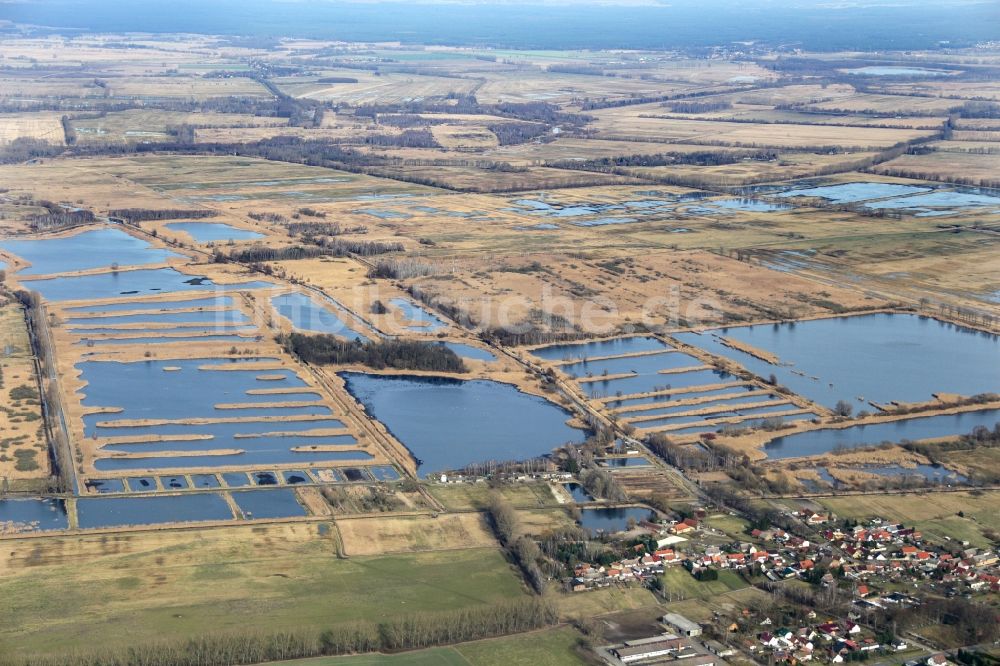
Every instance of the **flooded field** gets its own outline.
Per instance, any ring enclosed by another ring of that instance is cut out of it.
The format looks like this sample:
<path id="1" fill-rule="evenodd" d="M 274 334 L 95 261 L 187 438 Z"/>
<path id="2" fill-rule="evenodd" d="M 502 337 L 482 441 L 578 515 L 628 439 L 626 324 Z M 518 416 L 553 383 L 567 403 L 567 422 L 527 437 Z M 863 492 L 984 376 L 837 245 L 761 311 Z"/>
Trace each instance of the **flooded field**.
<path id="1" fill-rule="evenodd" d="M 570 414 L 547 400 L 520 392 L 513 386 L 485 380 L 458 380 L 438 377 L 392 376 L 348 372 L 341 374 L 349 391 L 373 417 L 382 422 L 420 461 L 422 473 L 457 469 L 476 462 L 518 460 L 546 454 L 563 443 L 583 441 L 584 433 L 565 424 Z"/>
<path id="2" fill-rule="evenodd" d="M 914 315 L 883 313 L 768 325 L 746 326 L 717 329 L 703 333 L 681 333 L 674 336 L 681 341 L 736 362 L 761 377 L 775 375 L 779 383 L 819 404 L 832 407 L 840 400 L 850 400 L 862 410 L 868 402 L 885 403 L 892 401 L 916 402 L 930 400 L 933 393 L 953 393 L 967 396 L 1000 391 L 1000 337 L 928 318 Z M 727 338 L 777 356 L 781 363 L 776 365 L 724 344 Z"/>

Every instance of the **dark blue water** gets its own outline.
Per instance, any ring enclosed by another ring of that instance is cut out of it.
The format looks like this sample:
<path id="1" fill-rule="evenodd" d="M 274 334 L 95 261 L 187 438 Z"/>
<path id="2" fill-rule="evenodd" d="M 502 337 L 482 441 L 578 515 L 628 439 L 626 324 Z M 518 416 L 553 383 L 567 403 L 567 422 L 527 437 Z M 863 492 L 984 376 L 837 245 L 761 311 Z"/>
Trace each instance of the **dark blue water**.
<path id="1" fill-rule="evenodd" d="M 421 462 L 423 472 L 457 469 L 472 463 L 493 460 L 521 460 L 549 453 L 552 449 L 565 443 L 583 441 L 584 433 L 565 424 L 571 414 L 542 398 L 520 392 L 513 386 L 485 380 L 465 381 L 441 378 L 406 376 L 384 376 L 360 373 L 339 373 L 345 380 L 347 389 L 372 415 L 383 423 Z"/>
<path id="2" fill-rule="evenodd" d="M 278 488 L 267 490 L 254 490 L 233 492 L 232 497 L 246 519 L 262 519 L 295 517 L 308 515 L 306 509 L 297 501 L 295 491 L 289 488 Z"/>
<path id="3" fill-rule="evenodd" d="M 281 316 L 289 320 L 296 329 L 300 330 L 332 334 L 351 340 L 357 340 L 366 341 L 366 337 L 351 329 L 343 319 L 305 294 L 295 292 L 271 298 L 272 305 Z"/>
<path id="4" fill-rule="evenodd" d="M 219 488 L 221 485 L 216 475 L 212 474 L 191 474 L 192 488 L 209 489 Z"/>
<path id="5" fill-rule="evenodd" d="M 0 499 L 0 523 L 9 524 L 13 531 L 22 532 L 60 530 L 68 529 L 68 519 L 66 511 L 65 501 L 61 499 L 33 498 L 29 499 Z"/>
<path id="6" fill-rule="evenodd" d="M 945 392 L 966 395 L 1000 391 L 1000 337 L 910 314 L 873 314 L 780 324 L 735 327 L 713 331 L 719 335 L 733 338 L 774 354 L 790 366 L 775 366 L 744 353 L 727 347 L 711 334 L 680 333 L 674 337 L 713 353 L 732 359 L 763 378 L 773 373 L 781 384 L 818 403 L 832 407 L 841 399 L 852 401 L 860 410 L 867 407 L 859 398 L 880 403 L 894 401 L 915 402 L 929 400 L 933 393 Z M 795 374 L 793 370 L 805 373 L 808 377 Z"/>
<path id="7" fill-rule="evenodd" d="M 23 286 L 27 289 L 37 291 L 49 302 L 108 299 L 120 296 L 144 295 L 190 291 L 232 291 L 266 289 L 274 286 L 271 282 L 253 281 L 218 286 L 206 278 L 187 275 L 170 268 L 144 269 L 45 279 L 23 280 Z"/>
<path id="8" fill-rule="evenodd" d="M 185 477 L 181 476 L 165 476 L 160 478 L 160 482 L 165 490 L 169 491 L 174 490 L 179 490 L 188 489 L 189 485 Z"/>
<path id="9" fill-rule="evenodd" d="M 138 426 L 104 426 L 96 425 L 108 420 L 109 414 L 96 414 L 85 417 L 85 431 L 88 435 L 95 434 L 99 437 L 111 437 L 124 441 L 147 438 L 154 435 L 167 439 L 177 439 L 193 435 L 210 435 L 215 439 L 230 442 L 243 441 L 238 435 L 277 433 L 308 433 L 312 431 L 345 428 L 343 422 L 335 419 L 325 419 L 282 421 L 246 421 L 200 424 L 168 423 Z"/>
<path id="10" fill-rule="evenodd" d="M 649 509 L 640 507 L 630 507 L 626 508 L 587 508 L 581 509 L 581 517 L 580 522 L 582 527 L 595 532 L 600 531 L 611 533 L 627 530 L 627 521 L 631 518 L 637 521 L 649 519 L 656 520 L 656 514 Z"/>
<path id="11" fill-rule="evenodd" d="M 606 397 L 618 394 L 625 395 L 705 385 L 719 384 L 736 380 L 735 376 L 720 370 L 710 369 L 705 369 L 682 373 L 640 375 L 635 377 L 607 380 L 597 380 L 580 385 L 589 397 Z"/>
<path id="12" fill-rule="evenodd" d="M 652 374 L 662 370 L 705 365 L 697 358 L 678 352 L 666 352 L 642 356 L 631 356 L 592 361 L 584 361 L 560 366 L 559 370 L 571 377 L 599 376 L 604 373 L 613 374 L 631 373 L 644 374 Z"/>
<path id="13" fill-rule="evenodd" d="M 338 436 L 310 437 L 282 436 L 260 437 L 224 438 L 208 440 L 202 439 L 179 441 L 164 441 L 121 443 L 110 443 L 102 447 L 101 452 L 110 454 L 118 452 L 131 453 L 198 452 L 203 453 L 226 449 L 242 449 L 252 455 L 265 450 L 276 451 L 327 445 L 351 446 L 357 443 L 353 435 L 340 435 Z"/>
<path id="14" fill-rule="evenodd" d="M 634 353 L 665 350 L 670 347 L 654 337 L 638 337 L 616 338 L 607 340 L 592 342 L 560 344 L 533 349 L 529 353 L 538 358 L 552 361 L 569 360 L 628 354 Z"/>
<path id="15" fill-rule="evenodd" d="M 115 498 L 78 498 L 77 503 L 79 527 L 85 529 L 184 522 L 194 522 L 232 520 L 234 516 L 227 503 L 221 495 L 210 493 L 191 493 L 182 495 Z"/>
<path id="16" fill-rule="evenodd" d="M 118 302 L 105 304 L 81 306 L 66 308 L 67 312 L 93 313 L 106 312 L 145 311 L 165 311 L 194 308 L 206 308 L 215 310 L 231 308 L 234 302 L 231 296 L 219 296 L 217 297 L 195 298 L 184 300 L 170 300 Z"/>
<path id="17" fill-rule="evenodd" d="M 184 232 L 191 236 L 194 240 L 200 243 L 235 240 L 250 240 L 263 238 L 264 234 L 221 223 L 193 222 L 176 222 L 163 225 L 168 229 Z"/>
<path id="18" fill-rule="evenodd" d="M 577 483 L 566 483 L 562 485 L 572 496 L 575 503 L 587 503 L 594 500 L 593 496 L 584 489 L 583 486 Z"/>
<path id="19" fill-rule="evenodd" d="M 460 357 L 488 362 L 496 361 L 496 357 L 493 353 L 481 348 L 461 343 L 449 342 L 440 342 L 438 343 L 450 349 Z"/>
<path id="20" fill-rule="evenodd" d="M 85 483 L 85 487 L 100 494 L 104 494 L 124 492 L 125 488 L 124 483 L 121 479 L 88 479 Z"/>
<path id="21" fill-rule="evenodd" d="M 968 433 L 977 426 L 992 427 L 1000 421 L 1000 409 L 965 412 L 960 414 L 919 417 L 879 424 L 850 426 L 842 429 L 823 429 L 779 437 L 767 443 L 765 449 L 768 457 L 776 459 L 824 454 L 839 448 L 853 448 L 879 444 L 885 441 L 898 442 L 903 439 L 915 440 L 950 436 Z"/>
<path id="22" fill-rule="evenodd" d="M 20 273 L 26 275 L 39 275 L 70 272 L 108 267 L 117 262 L 121 266 L 141 265 L 162 263 L 171 258 L 182 258 L 182 255 L 163 249 L 156 248 L 149 243 L 118 229 L 110 228 L 101 228 L 63 237 L 26 240 L 0 240 L 0 247 L 32 263 Z"/>
<path id="23" fill-rule="evenodd" d="M 129 489 L 134 492 L 152 492 L 158 489 L 156 478 L 149 476 L 143 477 L 131 477 L 127 478 Z"/>

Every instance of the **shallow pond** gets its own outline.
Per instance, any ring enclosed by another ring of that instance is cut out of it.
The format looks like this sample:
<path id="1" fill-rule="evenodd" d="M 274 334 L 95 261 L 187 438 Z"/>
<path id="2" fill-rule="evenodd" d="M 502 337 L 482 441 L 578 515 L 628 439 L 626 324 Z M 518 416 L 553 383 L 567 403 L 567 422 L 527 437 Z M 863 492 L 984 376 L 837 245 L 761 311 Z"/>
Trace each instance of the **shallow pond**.
<path id="1" fill-rule="evenodd" d="M 635 521 L 650 520 L 657 520 L 656 513 L 649 509 L 640 507 L 629 507 L 627 508 L 587 508 L 581 509 L 581 517 L 580 522 L 582 527 L 595 532 L 600 531 L 607 533 L 613 533 L 627 530 L 630 518 Z"/>
<path id="2" fill-rule="evenodd" d="M 747 404 L 777 399 L 772 395 L 761 395 L 747 396 L 740 394 L 724 394 L 720 398 L 695 404 L 675 405 L 643 410 L 632 411 L 621 413 L 622 417 L 626 419 L 649 416 L 673 414 L 719 407 L 729 407 L 740 404 Z"/>
<path id="3" fill-rule="evenodd" d="M 361 450 L 293 452 L 286 447 L 276 447 L 250 450 L 235 454 L 174 456 L 135 458 L 100 458 L 95 461 L 95 469 L 102 472 L 141 471 L 139 470 L 177 470 L 195 468 L 211 468 L 259 465 L 274 465 L 314 463 L 341 461 L 355 461 L 362 462 L 371 460 L 373 456 Z"/>
<path id="4" fill-rule="evenodd" d="M 733 210 L 745 212 L 773 212 L 792 209 L 793 206 L 782 204 L 777 204 L 750 198 L 732 198 L 704 202 L 702 206 L 718 208 L 725 210 Z"/>
<path id="5" fill-rule="evenodd" d="M 868 182 L 856 182 L 836 185 L 831 185 L 794 189 L 777 194 L 780 197 L 811 197 L 822 198 L 835 203 L 849 203 L 928 192 L 932 188 L 917 186 L 888 183 Z"/>
<path id="6" fill-rule="evenodd" d="M 622 415 L 629 415 L 641 413 L 641 411 L 632 412 L 627 409 L 633 406 L 657 403 L 668 403 L 672 401 L 684 400 L 719 395 L 724 395 L 742 391 L 746 392 L 759 390 L 757 386 L 738 385 L 700 391 L 693 391 L 685 393 L 677 393 L 618 400 L 614 399 L 604 402 L 607 407 L 617 410 L 622 410 Z M 749 399 L 743 398 L 744 402 Z"/>
<path id="7" fill-rule="evenodd" d="M 621 457 L 603 458 L 598 460 L 599 464 L 606 467 L 615 468 L 652 466 L 652 464 L 647 458 L 639 456 L 628 456 L 626 457 Z"/>
<path id="8" fill-rule="evenodd" d="M 964 412 L 959 414 L 918 417 L 878 424 L 849 426 L 841 429 L 823 429 L 789 435 L 773 439 L 764 446 L 769 458 L 778 459 L 793 457 L 821 455 L 840 448 L 853 448 L 880 444 L 885 441 L 898 442 L 903 439 L 915 440 L 950 436 L 967 433 L 979 425 L 991 428 L 1000 421 L 1000 409 Z"/>
<path id="9" fill-rule="evenodd" d="M 488 362 L 496 361 L 496 356 L 491 352 L 481 348 L 461 343 L 449 342 L 438 342 L 442 345 L 452 350 L 459 357 Z"/>
<path id="10" fill-rule="evenodd" d="M 420 460 L 423 472 L 454 470 L 475 462 L 520 460 L 549 453 L 553 448 L 568 442 L 581 442 L 584 437 L 583 431 L 569 427 L 565 422 L 571 415 L 561 408 L 541 398 L 523 393 L 512 386 L 486 380 L 457 380 L 445 378 L 379 375 L 341 372 L 349 392 L 364 405 L 368 412 L 381 422 Z"/>
<path id="11" fill-rule="evenodd" d="M 915 402 L 929 400 L 933 393 L 954 393 L 965 395 L 1000 391 L 1000 337 L 917 315 L 883 313 L 768 325 L 747 326 L 719 329 L 705 334 L 681 333 L 676 338 L 715 354 L 734 360 L 762 378 L 775 374 L 779 383 L 816 402 L 832 408 L 841 399 L 852 401 L 858 410 L 869 408 L 860 398 L 878 403 L 894 401 Z M 776 366 L 722 344 L 717 336 L 725 336 L 778 355 L 783 365 Z"/>
<path id="12" fill-rule="evenodd" d="M 0 522 L 8 532 L 24 532 L 62 530 L 68 529 L 68 520 L 65 501 L 61 499 L 39 498 L 28 499 L 0 499 Z"/>
<path id="13" fill-rule="evenodd" d="M 558 344 L 530 350 L 530 354 L 538 358 L 551 361 L 569 360 L 629 354 L 641 352 L 660 351 L 668 349 L 668 345 L 656 338 L 642 336 L 619 338 L 589 342 Z"/>
<path id="14" fill-rule="evenodd" d="M 448 325 L 443 320 L 407 299 L 398 297 L 389 299 L 390 306 L 391 305 L 402 313 L 404 318 L 412 324 L 406 326 L 407 330 L 432 333 Z"/>
<path id="15" fill-rule="evenodd" d="M 184 274 L 171 268 L 143 269 L 44 279 L 23 280 L 23 285 L 28 289 L 38 291 L 44 299 L 54 302 L 61 301 L 94 300 L 109 299 L 122 296 L 144 295 L 190 291 L 232 291 L 266 289 L 274 286 L 271 282 L 254 281 L 232 284 L 218 285 L 206 278 Z"/>
<path id="16" fill-rule="evenodd" d="M 307 511 L 298 501 L 294 490 L 289 488 L 275 488 L 277 489 L 239 491 L 231 493 L 234 501 L 246 519 L 288 518 L 308 515 Z"/>
<path id="17" fill-rule="evenodd" d="M 995 208 L 1000 207 L 1000 196 L 974 192 L 952 191 L 943 191 L 939 190 L 930 193 L 891 199 L 884 201 L 870 202 L 863 205 L 867 208 L 899 210 L 897 209 L 924 211 L 922 216 L 930 216 L 944 214 L 952 211 L 941 211 L 925 210 L 939 208 L 954 209 L 990 207 Z"/>
<path id="18" fill-rule="evenodd" d="M 178 222 L 163 225 L 168 229 L 187 233 L 197 242 L 202 243 L 235 240 L 251 240 L 265 237 L 264 234 L 222 223 L 194 222 Z"/>
<path id="19" fill-rule="evenodd" d="M 180 522 L 195 522 L 231 520 L 235 517 L 222 495 L 210 493 L 190 493 L 181 495 L 135 497 L 79 498 L 76 503 L 80 529 L 87 529 Z"/>
<path id="20" fill-rule="evenodd" d="M 208 334 L 210 335 L 190 336 L 151 336 L 136 338 L 84 338 L 77 344 L 84 344 L 89 346 L 116 345 L 125 345 L 136 344 L 141 345 L 164 344 L 171 344 L 183 342 L 225 342 L 235 344 L 255 342 L 255 338 L 237 335 L 221 334 Z"/>
<path id="21" fill-rule="evenodd" d="M 101 228 L 68 236 L 39 239 L 9 240 L 0 241 L 0 247 L 31 263 L 29 267 L 19 272 L 23 275 L 38 275 L 71 272 L 109 267 L 116 263 L 121 266 L 141 265 L 162 263 L 171 258 L 183 258 L 183 255 L 155 247 L 149 243 L 118 229 L 110 228 Z"/>
<path id="22" fill-rule="evenodd" d="M 399 480 L 401 477 L 397 470 L 393 467 L 389 465 L 384 465 L 382 466 L 372 466 L 367 468 L 369 473 L 376 481 L 389 482 Z"/>
<path id="23" fill-rule="evenodd" d="M 300 291 L 273 297 L 270 302 L 280 315 L 290 321 L 295 328 L 299 330 L 331 334 L 350 340 L 356 340 L 367 341 L 366 337 L 350 328 L 342 318 Z"/>

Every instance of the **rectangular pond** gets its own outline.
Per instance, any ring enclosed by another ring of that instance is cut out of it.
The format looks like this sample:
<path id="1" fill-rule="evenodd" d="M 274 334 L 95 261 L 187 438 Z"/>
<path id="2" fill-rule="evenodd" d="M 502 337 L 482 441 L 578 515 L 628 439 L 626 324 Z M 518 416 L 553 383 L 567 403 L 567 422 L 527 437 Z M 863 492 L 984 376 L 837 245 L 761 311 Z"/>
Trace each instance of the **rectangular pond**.
<path id="1" fill-rule="evenodd" d="M 395 376 L 340 372 L 348 390 L 372 416 L 382 422 L 411 452 L 420 463 L 423 473 L 458 469 L 475 462 L 521 460 L 550 453 L 552 449 L 568 442 L 580 443 L 584 438 L 584 432 L 565 424 L 572 414 L 542 398 L 526 394 L 511 385 L 485 380 L 459 380 L 437 377 Z"/>
<path id="2" fill-rule="evenodd" d="M 131 296 L 190 291 L 232 291 L 266 289 L 274 286 L 271 282 L 253 281 L 222 285 L 214 284 L 209 278 L 188 275 L 171 268 L 158 268 L 107 272 L 103 273 L 21 281 L 25 289 L 37 291 L 49 302 L 111 299 L 120 296 Z"/>
<path id="3" fill-rule="evenodd" d="M 237 491 L 232 493 L 234 501 L 241 511 L 243 518 L 249 520 L 283 518 L 305 516 L 309 513 L 298 501 L 295 491 L 290 488 L 275 488 L 277 489 Z"/>
<path id="4" fill-rule="evenodd" d="M 233 309 L 226 310 L 196 310 L 184 312 L 143 313 L 133 314 L 86 317 L 70 317 L 65 322 L 68 327 L 97 326 L 106 326 L 115 327 L 123 324 L 144 325 L 185 324 L 212 324 L 221 326 L 226 324 L 243 323 L 249 321 L 249 317 L 242 311 Z"/>
<path id="5" fill-rule="evenodd" d="M 603 359 L 592 361 L 585 360 L 580 362 L 558 366 L 560 371 L 572 378 L 630 373 L 639 374 L 655 374 L 661 370 L 700 366 L 702 362 L 696 358 L 683 353 L 668 350 L 664 353 Z"/>
<path id="6" fill-rule="evenodd" d="M 716 329 L 703 334 L 685 333 L 675 334 L 676 339 L 735 361 L 760 377 L 775 375 L 779 383 L 820 404 L 832 407 L 841 399 L 851 401 L 860 409 L 869 407 L 864 402 L 887 403 L 891 401 L 916 402 L 930 400 L 933 393 L 952 393 L 970 395 L 1000 391 L 1000 336 L 994 335 L 916 315 L 881 313 L 796 322 Z M 728 337 L 778 356 L 782 364 L 777 366 L 723 344 L 720 337 Z"/>
<path id="7" fill-rule="evenodd" d="M 61 499 L 47 498 L 29 498 L 25 499 L 0 499 L 0 533 L 20 533 L 42 531 L 54 531 L 68 529 L 68 520 L 65 501 Z"/>
<path id="8" fill-rule="evenodd" d="M 89 529 L 144 525 L 231 520 L 235 517 L 222 495 L 211 493 L 189 493 L 180 495 L 93 498 L 87 497 L 77 499 L 77 511 L 80 529 Z"/>
<path id="9" fill-rule="evenodd" d="M 180 254 L 156 247 L 119 229 L 107 227 L 64 236 L 32 239 L 0 240 L 0 248 L 12 253 L 29 262 L 30 266 L 19 272 L 23 275 L 41 275 L 79 271 L 110 267 L 114 264 L 125 266 L 156 264 L 162 263 L 172 258 L 186 258 Z"/>
<path id="10" fill-rule="evenodd" d="M 668 345 L 657 338 L 638 336 L 586 342 L 557 344 L 530 350 L 530 354 L 540 359 L 551 361 L 572 360 L 580 360 L 595 357 L 601 357 L 631 354 L 642 352 L 661 351 L 669 349 Z"/>
<path id="11" fill-rule="evenodd" d="M 194 298 L 182 300 L 128 301 L 121 301 L 110 303 L 72 307 L 66 308 L 66 312 L 77 313 L 90 313 L 138 311 L 163 311 L 180 310 L 196 308 L 203 308 L 215 310 L 228 309 L 235 305 L 232 296 L 216 296 L 212 297 Z"/>

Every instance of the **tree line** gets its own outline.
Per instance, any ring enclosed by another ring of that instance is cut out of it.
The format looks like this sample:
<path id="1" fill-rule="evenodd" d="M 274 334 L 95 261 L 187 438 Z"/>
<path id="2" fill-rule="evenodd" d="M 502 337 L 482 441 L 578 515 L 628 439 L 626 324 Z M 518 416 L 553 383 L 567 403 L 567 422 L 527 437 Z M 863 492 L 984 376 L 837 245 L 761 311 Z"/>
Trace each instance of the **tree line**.
<path id="1" fill-rule="evenodd" d="M 182 642 L 165 641 L 119 648 L 108 648 L 91 652 L 35 657 L 12 654 L 0 655 L 0 666 L 230 666 L 234 664 L 253 664 L 319 656 L 410 650 L 526 632 L 552 625 L 558 621 L 558 611 L 551 602 L 537 597 L 523 597 L 465 609 L 407 614 L 380 622 L 364 621 L 340 624 L 318 633 L 305 630 L 270 633 L 252 632 L 211 635 Z"/>
<path id="2" fill-rule="evenodd" d="M 392 368 L 406 370 L 464 373 L 468 370 L 459 356 L 446 346 L 431 342 L 395 339 L 362 342 L 358 340 L 346 341 L 329 334 L 309 335 L 294 332 L 279 337 L 278 341 L 288 351 L 307 363 L 322 364 L 360 364 L 376 369 Z"/>

